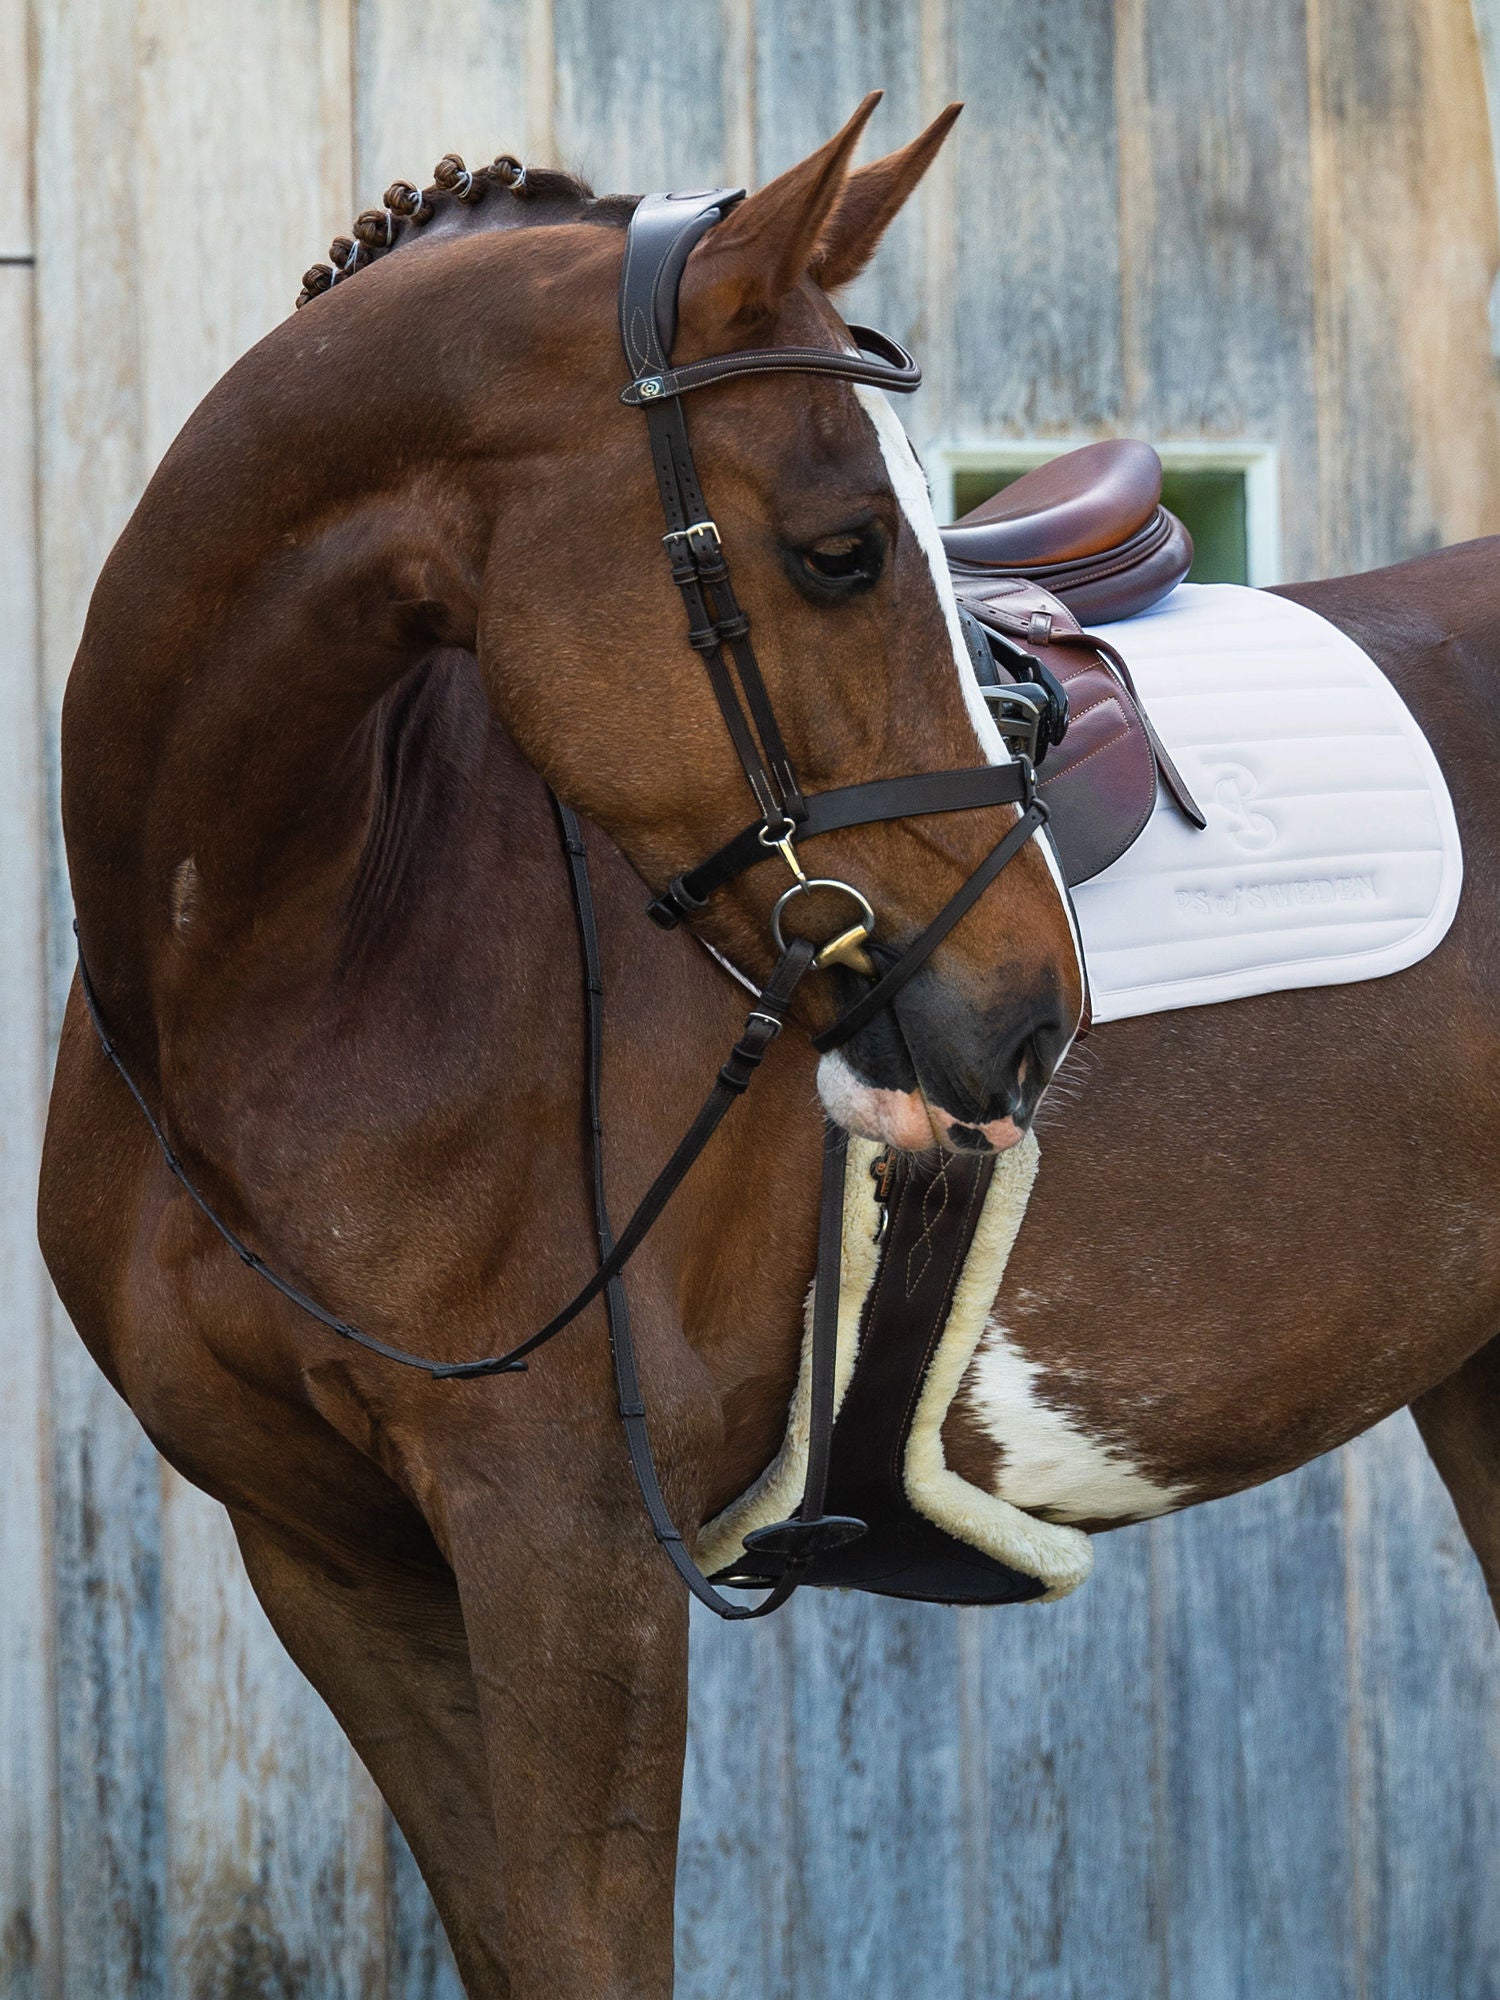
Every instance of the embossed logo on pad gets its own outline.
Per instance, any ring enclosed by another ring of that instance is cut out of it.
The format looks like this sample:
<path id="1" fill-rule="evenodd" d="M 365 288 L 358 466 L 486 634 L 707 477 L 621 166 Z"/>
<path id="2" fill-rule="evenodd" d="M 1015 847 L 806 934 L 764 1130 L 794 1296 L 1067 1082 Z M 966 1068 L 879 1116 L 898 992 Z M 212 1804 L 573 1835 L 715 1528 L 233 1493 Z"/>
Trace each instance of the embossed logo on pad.
<path id="1" fill-rule="evenodd" d="M 1227 817 L 1229 838 L 1245 852 L 1260 853 L 1269 850 L 1277 842 L 1278 830 L 1273 819 L 1263 811 L 1252 809 L 1252 803 L 1260 794 L 1259 780 L 1244 766 L 1237 763 L 1220 764 L 1212 770 L 1213 802 Z"/>

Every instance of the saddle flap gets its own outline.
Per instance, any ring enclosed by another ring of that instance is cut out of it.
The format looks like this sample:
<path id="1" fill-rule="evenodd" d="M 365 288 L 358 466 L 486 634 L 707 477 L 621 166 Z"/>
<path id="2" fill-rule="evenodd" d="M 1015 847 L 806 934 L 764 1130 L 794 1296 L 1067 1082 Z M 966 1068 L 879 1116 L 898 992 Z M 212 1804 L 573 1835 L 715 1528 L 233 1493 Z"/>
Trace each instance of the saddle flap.
<path id="1" fill-rule="evenodd" d="M 1049 751 L 1038 772 L 1038 788 L 1049 809 L 1051 832 L 1067 879 L 1072 886 L 1091 878 L 1124 853 L 1145 827 L 1156 802 L 1157 764 L 1148 727 L 1127 683 L 1066 606 L 1039 585 L 1022 578 L 954 576 L 961 606 L 1004 642 L 996 651 L 998 672 L 1014 680 L 1026 678 L 1020 664 L 1027 656 L 1041 662 L 1064 687 L 1070 720 L 1061 742 Z"/>

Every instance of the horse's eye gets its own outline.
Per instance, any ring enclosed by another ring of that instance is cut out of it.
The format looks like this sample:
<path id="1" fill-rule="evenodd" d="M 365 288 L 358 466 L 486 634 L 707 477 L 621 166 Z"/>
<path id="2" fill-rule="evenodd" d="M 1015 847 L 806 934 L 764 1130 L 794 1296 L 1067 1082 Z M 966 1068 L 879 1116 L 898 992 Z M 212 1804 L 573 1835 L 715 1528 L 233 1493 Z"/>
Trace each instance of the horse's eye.
<path id="1" fill-rule="evenodd" d="M 873 524 L 822 537 L 813 543 L 791 552 L 794 577 L 810 594 L 824 601 L 835 601 L 871 586 L 879 578 L 885 557 L 884 539 L 879 529 Z"/>
<path id="2" fill-rule="evenodd" d="M 859 575 L 864 567 L 864 551 L 860 537 L 850 535 L 834 537 L 804 552 L 804 560 L 816 576 L 831 580 L 847 579 Z"/>

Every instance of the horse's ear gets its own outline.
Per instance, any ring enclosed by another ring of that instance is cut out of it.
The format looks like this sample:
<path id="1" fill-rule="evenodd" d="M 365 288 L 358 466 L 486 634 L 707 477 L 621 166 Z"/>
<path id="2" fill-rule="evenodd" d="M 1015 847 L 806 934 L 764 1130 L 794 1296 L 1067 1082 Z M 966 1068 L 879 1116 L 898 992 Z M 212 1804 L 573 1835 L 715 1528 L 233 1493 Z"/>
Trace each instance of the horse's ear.
<path id="1" fill-rule="evenodd" d="M 850 174 L 816 244 L 809 265 L 809 273 L 824 290 L 833 291 L 854 279 L 869 261 L 887 227 L 926 172 L 963 107 L 957 102 L 949 105 L 917 138 L 904 148 Z"/>
<path id="2" fill-rule="evenodd" d="M 867 122 L 883 93 L 877 90 L 866 97 L 846 126 L 820 149 L 747 198 L 713 228 L 688 260 L 681 290 L 682 318 L 716 330 L 736 325 L 742 328 L 772 315 L 804 275 L 819 238 L 847 180 L 849 159 Z"/>

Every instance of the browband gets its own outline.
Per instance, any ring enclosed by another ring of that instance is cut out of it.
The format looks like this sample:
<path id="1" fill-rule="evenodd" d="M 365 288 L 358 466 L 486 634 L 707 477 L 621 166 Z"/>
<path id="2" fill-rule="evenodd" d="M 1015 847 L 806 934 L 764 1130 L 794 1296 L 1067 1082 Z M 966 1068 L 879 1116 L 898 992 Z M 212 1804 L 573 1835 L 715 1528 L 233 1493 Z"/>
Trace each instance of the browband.
<path id="1" fill-rule="evenodd" d="M 923 378 L 920 367 L 908 351 L 892 338 L 872 328 L 851 324 L 847 327 L 860 352 L 793 346 L 734 351 L 650 373 L 630 383 L 620 393 L 620 402 L 633 406 L 680 395 L 734 377 L 763 373 L 790 372 L 833 376 L 908 394 L 919 387 Z"/>
<path id="2" fill-rule="evenodd" d="M 745 197 L 745 188 L 647 195 L 639 202 L 629 225 L 619 298 L 622 345 L 636 378 L 621 391 L 620 400 L 632 406 L 673 398 L 731 377 L 766 372 L 795 372 L 831 375 L 907 393 L 921 385 L 921 369 L 903 346 L 876 330 L 852 324 L 847 328 L 859 352 L 795 346 L 733 351 L 672 368 L 669 355 L 676 335 L 678 290 L 689 255 L 709 229 Z"/>

